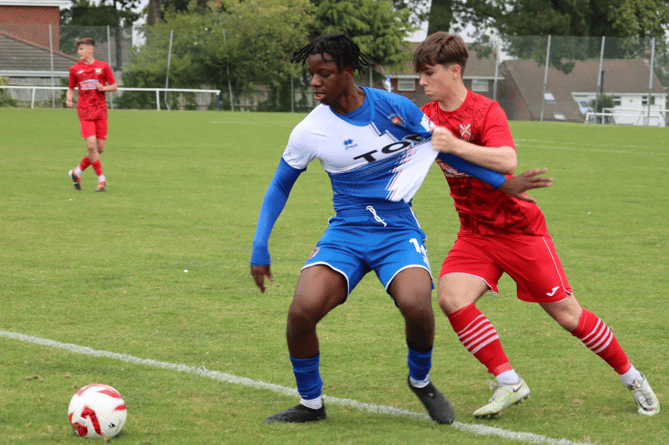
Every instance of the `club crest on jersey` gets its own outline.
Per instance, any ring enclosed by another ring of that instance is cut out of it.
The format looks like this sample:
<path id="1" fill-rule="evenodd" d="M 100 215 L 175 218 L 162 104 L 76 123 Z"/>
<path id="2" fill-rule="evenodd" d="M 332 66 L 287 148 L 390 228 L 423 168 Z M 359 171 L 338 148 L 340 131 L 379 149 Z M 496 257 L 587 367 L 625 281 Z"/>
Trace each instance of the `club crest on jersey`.
<path id="1" fill-rule="evenodd" d="M 470 124 L 460 124 L 460 132 L 462 139 L 467 140 L 468 140 L 472 139 L 471 124 L 472 126 L 471 122 Z"/>
<path id="2" fill-rule="evenodd" d="M 309 259 L 311 259 L 316 256 L 316 255 L 319 251 L 319 248 L 317 247 L 315 247 L 312 251 L 308 258 Z"/>
<path id="3" fill-rule="evenodd" d="M 97 75 L 101 75 L 102 73 L 102 68 L 95 68 L 95 74 Z"/>
<path id="4" fill-rule="evenodd" d="M 402 127 L 406 127 L 406 124 L 397 114 L 393 113 L 389 115 L 388 118 L 394 125 L 397 125 Z"/>
<path id="5" fill-rule="evenodd" d="M 343 142 L 345 151 L 346 150 L 349 150 L 358 147 L 357 143 L 355 143 L 352 139 L 348 139 L 344 141 Z"/>

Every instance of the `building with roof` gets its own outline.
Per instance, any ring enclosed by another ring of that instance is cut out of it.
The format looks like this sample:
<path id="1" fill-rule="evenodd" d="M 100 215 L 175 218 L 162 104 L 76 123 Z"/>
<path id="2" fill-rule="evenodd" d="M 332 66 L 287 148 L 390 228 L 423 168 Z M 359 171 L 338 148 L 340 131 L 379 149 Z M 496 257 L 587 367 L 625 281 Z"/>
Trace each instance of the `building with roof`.
<path id="1" fill-rule="evenodd" d="M 60 8 L 70 6 L 71 0 L 0 0 L 0 31 L 7 33 L 42 46 L 48 48 L 52 46 L 54 50 L 59 50 L 60 20 Z M 51 34 L 51 41 L 48 40 Z"/>
<path id="2" fill-rule="evenodd" d="M 611 113 L 611 118 L 616 124 L 629 125 L 646 125 L 665 126 L 665 118 L 667 93 L 656 74 L 652 74 L 652 90 L 650 85 L 651 79 L 650 64 L 642 59 L 603 59 L 601 73 L 599 67 L 600 59 L 589 59 L 584 61 L 576 61 L 572 72 L 566 74 L 552 67 L 548 68 L 546 87 L 544 92 L 545 66 L 530 60 L 509 60 L 502 63 L 500 70 L 504 78 L 498 91 L 498 100 L 507 114 L 510 120 L 534 120 L 584 122 L 586 114 L 599 93 L 612 97 L 615 107 L 603 111 Z M 648 113 L 653 117 L 649 122 L 645 121 Z"/>

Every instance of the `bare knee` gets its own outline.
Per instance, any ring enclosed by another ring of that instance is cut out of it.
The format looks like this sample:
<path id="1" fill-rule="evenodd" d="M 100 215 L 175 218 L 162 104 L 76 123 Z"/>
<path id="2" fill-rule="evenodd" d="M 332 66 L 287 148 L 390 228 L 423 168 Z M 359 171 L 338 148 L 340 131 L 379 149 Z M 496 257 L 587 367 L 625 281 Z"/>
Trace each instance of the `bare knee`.
<path id="1" fill-rule="evenodd" d="M 431 279 L 428 272 L 421 268 L 409 268 L 399 273 L 391 283 L 388 288 L 388 293 L 393 297 L 398 308 L 406 319 L 419 320 L 429 318 L 433 318 L 432 303 L 432 286 Z"/>
<path id="2" fill-rule="evenodd" d="M 465 274 L 447 274 L 442 277 L 439 282 L 438 297 L 439 306 L 448 317 L 455 312 L 469 305 L 474 303 L 489 290 L 487 284 L 481 279 L 477 277 Z"/>
<path id="3" fill-rule="evenodd" d="M 573 332 L 578 326 L 582 312 L 582 308 L 573 295 L 568 295 L 567 299 L 561 301 L 556 303 L 547 303 L 541 304 L 542 308 L 566 330 L 569 332 Z"/>

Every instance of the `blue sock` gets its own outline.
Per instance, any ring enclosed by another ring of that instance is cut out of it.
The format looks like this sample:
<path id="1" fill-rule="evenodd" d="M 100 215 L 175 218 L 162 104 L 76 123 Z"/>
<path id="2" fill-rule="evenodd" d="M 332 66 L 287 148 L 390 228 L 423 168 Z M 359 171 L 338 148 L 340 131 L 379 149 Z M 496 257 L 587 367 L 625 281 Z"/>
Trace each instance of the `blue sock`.
<path id="1" fill-rule="evenodd" d="M 321 396 L 323 383 L 319 371 L 319 361 L 320 353 L 314 357 L 306 359 L 296 359 L 291 356 L 290 358 L 293 365 L 293 370 L 296 380 L 298 392 L 303 399 L 307 400 L 314 399 Z"/>
<path id="2" fill-rule="evenodd" d="M 410 377 L 416 381 L 425 381 L 428 377 L 431 366 L 432 349 L 426 353 L 416 351 L 409 347 L 408 360 L 409 373 Z"/>

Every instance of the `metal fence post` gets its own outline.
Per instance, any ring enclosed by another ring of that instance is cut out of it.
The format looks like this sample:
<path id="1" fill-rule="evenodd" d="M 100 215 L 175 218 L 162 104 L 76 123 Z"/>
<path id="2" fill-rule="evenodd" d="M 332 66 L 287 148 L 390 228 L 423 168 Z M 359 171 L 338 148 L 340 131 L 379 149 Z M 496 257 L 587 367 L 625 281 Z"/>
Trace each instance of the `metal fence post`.
<path id="1" fill-rule="evenodd" d="M 50 55 L 51 77 L 51 87 L 55 87 L 54 69 L 53 48 L 52 25 L 53 24 L 49 24 L 49 39 Z M 55 89 L 52 88 L 52 108 L 55 109 Z"/>
<path id="2" fill-rule="evenodd" d="M 646 125 L 650 127 L 650 112 L 651 102 L 653 83 L 653 76 L 654 72 L 653 70 L 654 66 L 655 48 L 655 37 L 653 37 L 651 41 L 651 53 L 650 68 L 649 89 L 649 93 L 647 103 L 647 116 Z"/>
<path id="3" fill-rule="evenodd" d="M 110 28 L 107 24 L 107 39 L 108 55 L 108 59 L 111 69 L 111 41 L 110 32 Z M 110 103 L 112 111 L 114 108 L 114 93 L 110 91 L 110 96 L 111 98 Z M 117 56 L 117 61 L 116 66 L 118 66 L 119 65 L 118 60 L 118 53 Z"/>
<path id="4" fill-rule="evenodd" d="M 543 121 L 544 114 L 545 98 L 548 71 L 550 59 L 551 35 L 548 35 L 547 52 L 546 58 L 544 78 L 542 96 L 542 101 L 540 117 L 540 121 Z"/>
<path id="5" fill-rule="evenodd" d="M 500 61 L 499 47 L 497 37 L 493 37 L 493 47 L 495 51 L 496 55 L 494 80 L 493 85 L 493 100 L 496 101 L 497 92 L 498 78 L 499 69 Z"/>
<path id="6" fill-rule="evenodd" d="M 602 40 L 600 54 L 600 58 L 599 69 L 597 75 L 597 87 L 595 99 L 595 109 L 593 110 L 595 114 L 595 125 L 597 122 L 598 103 L 599 101 L 600 93 L 602 86 L 602 76 L 603 58 L 605 46 L 605 36 L 602 36 Z M 602 114 L 602 123 L 604 123 L 604 117 Z"/>
<path id="7" fill-rule="evenodd" d="M 235 111 L 234 108 L 233 92 L 232 91 L 230 76 L 229 66 L 230 65 L 226 64 L 226 69 L 228 76 L 228 84 L 230 100 L 231 111 Z M 223 31 L 224 43 L 227 47 L 227 42 L 226 31 L 225 29 Z"/>
<path id="8" fill-rule="evenodd" d="M 166 82 L 165 87 L 166 89 L 168 88 L 169 80 L 169 72 L 171 61 L 171 53 L 173 40 L 173 36 L 174 30 L 170 30 L 170 37 L 168 53 L 167 69 L 166 76 Z M 164 96 L 165 106 L 168 111 L 170 110 L 169 105 L 167 101 L 167 94 L 168 94 L 167 90 L 166 90 Z"/>

